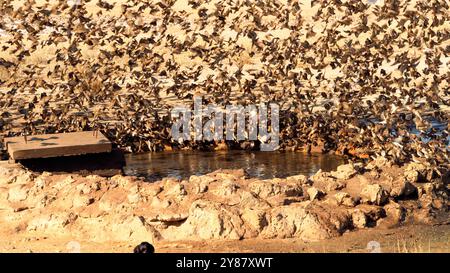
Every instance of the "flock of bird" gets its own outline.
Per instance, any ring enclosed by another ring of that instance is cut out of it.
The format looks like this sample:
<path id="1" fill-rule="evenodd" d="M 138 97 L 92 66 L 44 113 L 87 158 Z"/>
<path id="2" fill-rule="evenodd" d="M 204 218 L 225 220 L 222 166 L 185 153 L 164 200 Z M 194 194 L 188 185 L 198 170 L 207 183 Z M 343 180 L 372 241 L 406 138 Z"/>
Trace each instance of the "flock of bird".
<path id="1" fill-rule="evenodd" d="M 182 0 L 126 1 L 78 0 L 64 1 L 28 0 L 20 5 L 6 0 L 0 2 L 0 131 L 3 136 L 74 131 L 94 129 L 100 130 L 120 147 L 134 152 L 155 151 L 170 147 L 206 148 L 219 144 L 202 142 L 180 143 L 170 137 L 171 124 L 170 111 L 174 105 L 193 103 L 193 95 L 201 95 L 206 103 L 242 105 L 275 102 L 281 106 L 280 129 L 280 150 L 294 150 L 323 145 L 325 151 L 336 151 L 344 154 L 359 150 L 366 151 L 369 157 L 383 156 L 400 163 L 412 161 L 426 162 L 439 168 L 449 168 L 449 136 L 448 129 L 450 94 L 450 3 L 446 0 L 379 0 L 376 4 L 358 0 L 260 0 L 216 0 L 204 1 Z M 246 148 L 254 146 L 236 142 L 227 144 Z"/>

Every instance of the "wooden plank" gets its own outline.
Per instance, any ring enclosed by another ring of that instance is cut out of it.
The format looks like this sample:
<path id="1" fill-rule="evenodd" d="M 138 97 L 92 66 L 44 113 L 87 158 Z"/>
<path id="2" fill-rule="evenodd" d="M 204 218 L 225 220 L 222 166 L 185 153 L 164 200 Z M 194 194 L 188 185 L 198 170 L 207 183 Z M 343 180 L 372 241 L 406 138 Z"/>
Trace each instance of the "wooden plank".
<path id="1" fill-rule="evenodd" d="M 10 156 L 14 160 L 18 160 L 38 158 L 44 158 L 79 155 L 97 153 L 102 153 L 111 152 L 112 148 L 111 142 L 100 132 L 96 133 L 92 131 L 87 131 L 83 132 L 51 134 L 28 136 L 25 140 L 25 137 L 13 137 L 4 139 L 5 145 Z"/>

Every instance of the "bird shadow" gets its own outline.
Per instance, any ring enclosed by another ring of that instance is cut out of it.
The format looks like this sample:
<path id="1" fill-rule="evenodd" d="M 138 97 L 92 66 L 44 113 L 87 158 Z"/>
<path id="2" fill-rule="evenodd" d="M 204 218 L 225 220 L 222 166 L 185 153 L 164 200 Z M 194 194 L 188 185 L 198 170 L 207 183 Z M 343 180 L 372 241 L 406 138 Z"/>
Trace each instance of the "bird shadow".
<path id="1" fill-rule="evenodd" d="M 42 143 L 39 145 L 44 146 L 53 146 L 58 144 L 56 143 Z"/>
<path id="2" fill-rule="evenodd" d="M 51 140 L 58 139 L 58 137 L 54 136 L 46 138 L 38 137 L 33 137 L 29 140 L 32 141 L 42 141 Z"/>

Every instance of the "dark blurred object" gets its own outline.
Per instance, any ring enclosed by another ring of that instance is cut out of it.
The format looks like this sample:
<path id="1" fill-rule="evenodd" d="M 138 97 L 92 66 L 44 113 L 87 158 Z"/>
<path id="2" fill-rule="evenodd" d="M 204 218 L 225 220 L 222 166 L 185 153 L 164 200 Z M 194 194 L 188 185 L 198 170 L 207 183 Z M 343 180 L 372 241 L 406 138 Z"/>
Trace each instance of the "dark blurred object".
<path id="1" fill-rule="evenodd" d="M 134 249 L 134 253 L 154 253 L 155 251 L 154 246 L 147 242 L 142 242 L 141 244 L 137 245 Z"/>
<path id="2" fill-rule="evenodd" d="M 27 169 L 34 172 L 43 172 L 45 171 L 55 173 L 75 173 L 83 175 L 89 175 L 94 174 L 108 177 L 123 173 L 122 170 L 125 165 L 125 159 L 123 153 L 119 150 L 113 149 L 112 153 L 104 153 L 74 156 L 47 158 L 21 160 L 18 162 Z"/>

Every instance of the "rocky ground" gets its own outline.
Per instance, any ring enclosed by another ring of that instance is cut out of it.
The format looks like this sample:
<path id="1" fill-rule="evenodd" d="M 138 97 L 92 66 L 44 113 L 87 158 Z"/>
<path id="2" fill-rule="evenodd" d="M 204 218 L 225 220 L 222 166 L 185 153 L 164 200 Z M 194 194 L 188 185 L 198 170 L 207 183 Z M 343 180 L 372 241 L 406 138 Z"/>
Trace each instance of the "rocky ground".
<path id="1" fill-rule="evenodd" d="M 115 176 L 111 178 L 70 174 L 32 173 L 18 166 L 4 163 L 0 167 L 0 240 L 3 246 L 1 251 L 66 251 L 79 241 L 84 251 L 113 251 L 126 252 L 142 241 L 153 242 L 162 252 L 187 251 L 339 251 L 361 251 L 365 249 L 370 238 L 380 238 L 389 251 L 448 251 L 449 221 L 448 213 L 450 180 L 448 174 L 439 177 L 424 164 L 411 163 L 402 167 L 392 165 L 381 157 L 367 165 L 359 164 L 342 165 L 334 172 L 319 172 L 309 178 L 301 175 L 280 179 L 260 180 L 246 178 L 243 170 L 222 170 L 203 176 L 191 176 L 189 180 L 164 179 L 154 183 L 149 183 L 135 177 Z M 387 234 L 393 234 L 394 239 L 390 240 Z M 413 237 L 406 237 L 409 232 Z"/>

